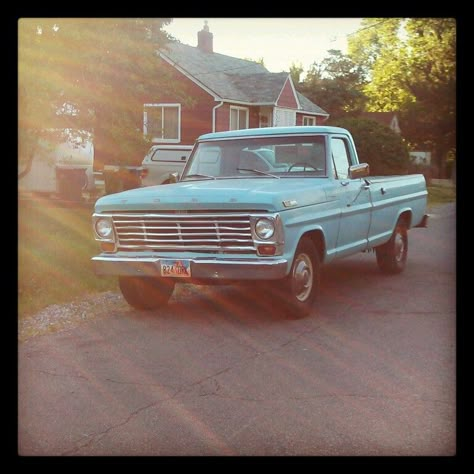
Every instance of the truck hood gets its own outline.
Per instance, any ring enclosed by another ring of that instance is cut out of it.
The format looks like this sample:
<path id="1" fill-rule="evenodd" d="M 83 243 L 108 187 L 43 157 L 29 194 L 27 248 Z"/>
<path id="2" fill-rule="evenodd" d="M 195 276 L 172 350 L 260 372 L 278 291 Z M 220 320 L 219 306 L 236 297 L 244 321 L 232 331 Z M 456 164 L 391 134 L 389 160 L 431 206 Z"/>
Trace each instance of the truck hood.
<path id="1" fill-rule="evenodd" d="M 139 188 L 105 196 L 99 199 L 95 205 L 95 212 L 162 210 L 185 210 L 260 211 L 277 212 L 288 208 L 305 206 L 326 201 L 326 195 L 322 186 L 327 180 L 323 178 L 284 178 L 278 179 L 264 178 L 201 180 L 185 181 L 172 184 Z"/>

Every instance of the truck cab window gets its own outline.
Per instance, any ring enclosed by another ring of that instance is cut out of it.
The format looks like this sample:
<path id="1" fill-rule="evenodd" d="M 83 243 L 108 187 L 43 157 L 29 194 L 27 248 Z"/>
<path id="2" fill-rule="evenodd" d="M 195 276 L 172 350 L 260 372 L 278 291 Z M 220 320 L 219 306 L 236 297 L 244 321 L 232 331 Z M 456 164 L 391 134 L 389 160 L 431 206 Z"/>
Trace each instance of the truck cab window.
<path id="1" fill-rule="evenodd" d="M 345 140 L 341 138 L 332 138 L 331 141 L 332 159 L 334 174 L 337 179 L 347 179 L 349 175 L 349 168 L 351 165 L 351 161 L 347 146 Z"/>

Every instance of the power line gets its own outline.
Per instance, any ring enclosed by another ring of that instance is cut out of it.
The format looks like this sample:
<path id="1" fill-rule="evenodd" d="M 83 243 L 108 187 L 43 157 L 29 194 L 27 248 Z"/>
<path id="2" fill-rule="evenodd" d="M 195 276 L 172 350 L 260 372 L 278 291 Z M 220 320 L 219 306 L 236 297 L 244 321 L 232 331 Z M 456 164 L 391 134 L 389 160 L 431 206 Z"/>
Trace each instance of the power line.
<path id="1" fill-rule="evenodd" d="M 354 32 L 346 35 L 346 37 L 348 37 L 358 33 L 365 30 L 375 27 L 388 21 L 396 19 L 397 18 L 388 18 L 376 23 L 369 25 Z"/>

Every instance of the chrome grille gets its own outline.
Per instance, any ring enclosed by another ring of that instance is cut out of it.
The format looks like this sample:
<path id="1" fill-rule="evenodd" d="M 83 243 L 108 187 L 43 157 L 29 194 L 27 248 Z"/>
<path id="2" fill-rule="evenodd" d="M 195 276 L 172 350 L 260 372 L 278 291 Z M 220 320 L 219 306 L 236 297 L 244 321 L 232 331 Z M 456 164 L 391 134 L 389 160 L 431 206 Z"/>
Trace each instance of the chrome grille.
<path id="1" fill-rule="evenodd" d="M 118 250 L 128 250 L 138 251 L 142 250 L 177 251 L 220 252 L 231 253 L 255 253 L 255 249 L 251 231 L 250 216 L 245 214 L 166 214 L 144 213 L 129 213 L 125 214 L 113 214 L 113 220 L 118 242 Z"/>

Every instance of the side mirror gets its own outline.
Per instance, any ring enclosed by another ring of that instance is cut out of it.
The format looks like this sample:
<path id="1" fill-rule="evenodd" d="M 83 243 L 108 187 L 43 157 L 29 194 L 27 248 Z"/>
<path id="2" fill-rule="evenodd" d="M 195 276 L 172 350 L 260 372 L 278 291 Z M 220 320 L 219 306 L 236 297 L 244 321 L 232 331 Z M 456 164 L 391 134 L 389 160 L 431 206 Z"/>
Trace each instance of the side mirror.
<path id="1" fill-rule="evenodd" d="M 362 178 L 368 176 L 370 172 L 369 168 L 369 164 L 365 163 L 361 163 L 363 164 L 354 165 L 350 166 L 349 171 L 349 178 L 352 179 Z"/>
<path id="2" fill-rule="evenodd" d="M 177 183 L 179 179 L 179 174 L 176 172 L 172 173 L 170 173 L 169 178 L 169 182 L 170 184 L 175 183 Z"/>

